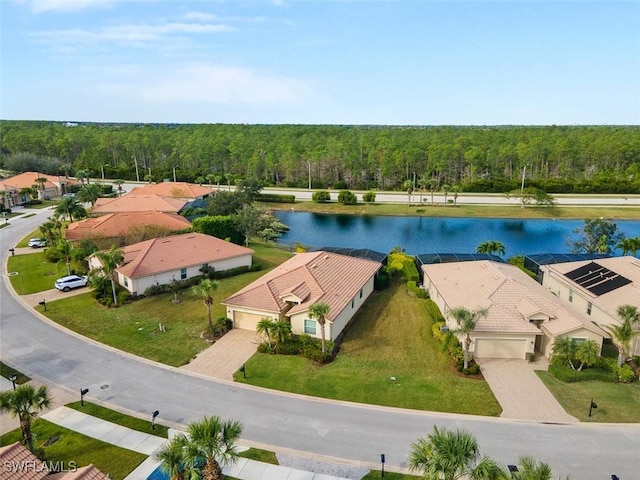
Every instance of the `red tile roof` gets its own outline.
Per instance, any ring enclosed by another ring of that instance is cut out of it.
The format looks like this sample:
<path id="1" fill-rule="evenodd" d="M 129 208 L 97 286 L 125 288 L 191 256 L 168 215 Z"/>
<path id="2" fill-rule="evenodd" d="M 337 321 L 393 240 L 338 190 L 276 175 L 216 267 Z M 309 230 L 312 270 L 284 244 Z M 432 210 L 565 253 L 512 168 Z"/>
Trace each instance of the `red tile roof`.
<path id="1" fill-rule="evenodd" d="M 75 180 L 64 176 L 57 176 L 44 174 L 36 172 L 25 172 L 20 174 L 19 174 L 0 181 L 0 189 L 7 190 L 12 187 L 15 189 L 20 190 L 21 188 L 30 187 L 37 183 L 36 178 L 45 178 L 48 180 L 44 185 L 45 189 L 58 188 L 61 182 L 69 185 L 80 183 Z"/>
<path id="2" fill-rule="evenodd" d="M 93 215 L 97 214 L 118 213 L 140 211 L 156 211 L 170 213 L 176 213 L 182 209 L 188 200 L 156 195 L 125 195 L 117 198 L 99 198 L 90 213 Z"/>
<path id="3" fill-rule="evenodd" d="M 323 302 L 329 305 L 327 320 L 333 321 L 367 282 L 381 267 L 381 263 L 334 253 L 321 252 L 300 253 L 223 301 L 222 304 L 278 313 L 287 312 L 288 305 L 282 298 L 293 294 L 303 302 L 288 310 L 287 315 L 306 311 L 312 303 Z"/>
<path id="4" fill-rule="evenodd" d="M 90 464 L 84 467 L 78 468 L 72 471 L 61 472 L 49 475 L 45 480 L 108 480 L 110 477 L 106 474 L 102 472 L 92 464 Z"/>
<path id="5" fill-rule="evenodd" d="M 140 187 L 134 187 L 127 195 L 148 195 L 152 194 L 176 198 L 193 199 L 202 197 L 211 194 L 212 192 L 211 188 L 185 182 L 162 182 L 164 183 L 151 184 Z"/>
<path id="6" fill-rule="evenodd" d="M 112 213 L 98 217 L 94 217 L 71 223 L 66 230 L 65 235 L 67 240 L 77 240 L 85 238 L 111 238 L 123 236 L 136 227 L 147 226 L 157 226 L 165 228 L 170 231 L 174 232 L 186 229 L 191 227 L 190 222 L 185 218 L 177 214 L 154 211 L 138 212 Z"/>
<path id="7" fill-rule="evenodd" d="M 0 480 L 39 480 L 45 478 L 49 472 L 46 462 L 42 462 L 21 443 L 17 442 L 16 443 L 0 448 Z"/>

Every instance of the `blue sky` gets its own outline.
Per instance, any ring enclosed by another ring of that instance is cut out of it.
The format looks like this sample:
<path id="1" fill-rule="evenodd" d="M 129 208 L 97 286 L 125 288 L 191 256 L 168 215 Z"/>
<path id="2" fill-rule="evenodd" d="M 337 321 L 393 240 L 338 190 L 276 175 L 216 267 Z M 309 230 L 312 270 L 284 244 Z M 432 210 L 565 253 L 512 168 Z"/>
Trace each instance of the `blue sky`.
<path id="1" fill-rule="evenodd" d="M 183 0 L 0 0 L 2 53 L 0 119 L 131 122 L 470 125 L 509 124 L 640 124 L 640 1 L 425 1 Z"/>

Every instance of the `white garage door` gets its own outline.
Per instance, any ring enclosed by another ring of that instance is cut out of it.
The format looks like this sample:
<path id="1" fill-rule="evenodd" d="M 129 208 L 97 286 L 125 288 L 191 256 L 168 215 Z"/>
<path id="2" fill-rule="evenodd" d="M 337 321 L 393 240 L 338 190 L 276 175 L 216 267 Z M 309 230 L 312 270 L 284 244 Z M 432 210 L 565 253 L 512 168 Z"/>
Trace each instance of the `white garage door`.
<path id="1" fill-rule="evenodd" d="M 234 311 L 233 317 L 234 323 L 234 328 L 236 328 L 255 331 L 257 323 L 264 317 L 257 314 L 253 314 L 245 312 Z"/>
<path id="2" fill-rule="evenodd" d="M 522 339 L 476 339 L 476 343 L 475 356 L 481 358 L 516 358 L 525 359 L 525 354 L 526 340 Z"/>

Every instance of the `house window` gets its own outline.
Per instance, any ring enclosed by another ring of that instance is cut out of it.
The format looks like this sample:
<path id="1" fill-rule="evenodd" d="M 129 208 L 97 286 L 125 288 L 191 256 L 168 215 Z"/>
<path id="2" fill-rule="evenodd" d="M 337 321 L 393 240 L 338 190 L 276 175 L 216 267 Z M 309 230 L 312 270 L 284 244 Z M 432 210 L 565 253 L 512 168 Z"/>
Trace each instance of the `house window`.
<path id="1" fill-rule="evenodd" d="M 361 289 L 359 293 L 359 298 L 362 298 L 363 296 L 363 289 Z"/>
<path id="2" fill-rule="evenodd" d="M 124 279 L 124 286 L 127 287 L 129 286 L 128 278 L 127 277 L 123 277 Z"/>
<path id="3" fill-rule="evenodd" d="M 305 319 L 304 322 L 304 333 L 306 334 L 315 335 L 316 333 L 316 322 L 315 320 Z"/>
<path id="4" fill-rule="evenodd" d="M 588 339 L 585 338 L 572 338 L 572 342 L 574 345 L 578 345 L 582 343 Z"/>
<path id="5" fill-rule="evenodd" d="M 591 315 L 592 307 L 592 303 L 590 302 L 588 302 L 587 307 L 587 314 L 590 315 Z"/>
<path id="6" fill-rule="evenodd" d="M 569 290 L 569 302 L 572 302 L 573 300 L 573 294 L 574 294 L 573 290 Z"/>
<path id="7" fill-rule="evenodd" d="M 180 278 L 184 280 L 185 279 L 187 278 L 187 269 L 185 268 L 181 268 L 180 271 Z"/>

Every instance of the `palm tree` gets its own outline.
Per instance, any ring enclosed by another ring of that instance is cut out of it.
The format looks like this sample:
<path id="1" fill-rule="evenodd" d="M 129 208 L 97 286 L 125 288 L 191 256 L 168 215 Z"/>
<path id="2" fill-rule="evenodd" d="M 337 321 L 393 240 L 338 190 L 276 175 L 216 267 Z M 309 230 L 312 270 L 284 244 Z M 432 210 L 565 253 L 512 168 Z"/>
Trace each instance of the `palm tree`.
<path id="1" fill-rule="evenodd" d="M 80 189 L 77 195 L 77 199 L 81 202 L 86 203 L 90 203 L 93 208 L 97 200 L 102 195 L 102 189 L 99 185 L 95 184 L 88 184 Z"/>
<path id="2" fill-rule="evenodd" d="M 453 194 L 454 198 L 454 206 L 457 206 L 457 200 L 461 189 L 459 185 L 453 185 L 450 189 L 450 190 Z"/>
<path id="3" fill-rule="evenodd" d="M 45 185 L 48 181 L 49 180 L 45 177 L 37 177 L 35 180 L 36 184 L 33 186 L 35 186 L 37 191 L 41 192 L 41 199 L 44 200 Z"/>
<path id="4" fill-rule="evenodd" d="M 464 336 L 463 346 L 464 348 L 464 369 L 468 368 L 469 356 L 469 349 L 471 342 L 470 333 L 474 330 L 479 319 L 487 316 L 488 312 L 486 309 L 480 309 L 473 311 L 467 309 L 463 307 L 460 307 L 449 310 L 449 316 L 458 322 L 458 328 L 451 333 Z"/>
<path id="5" fill-rule="evenodd" d="M 631 342 L 635 337 L 640 335 L 640 331 L 633 328 L 635 324 L 640 323 L 640 314 L 637 307 L 629 305 L 620 305 L 616 311 L 622 322 L 618 325 L 611 325 L 605 326 L 612 335 L 619 349 L 618 366 L 620 366 L 627 360 L 628 354 L 631 350 Z"/>
<path id="6" fill-rule="evenodd" d="M 214 280 L 204 279 L 198 284 L 193 286 L 192 289 L 193 293 L 201 297 L 202 297 L 204 303 L 207 308 L 208 317 L 209 333 L 213 332 L 213 327 L 211 315 L 211 306 L 214 304 L 213 293 L 217 288 L 219 283 Z"/>
<path id="7" fill-rule="evenodd" d="M 185 465 L 187 469 L 201 468 L 201 480 L 219 480 L 223 479 L 221 464 L 236 463 L 238 456 L 236 445 L 242 431 L 242 425 L 237 421 L 223 421 L 217 416 L 203 418 L 197 422 L 190 423 L 187 427 L 187 438 L 184 449 Z"/>
<path id="8" fill-rule="evenodd" d="M 411 199 L 413 191 L 413 184 L 412 180 L 406 180 L 403 184 L 403 188 L 407 191 L 408 199 L 408 206 L 412 205 L 411 204 Z"/>
<path id="9" fill-rule="evenodd" d="M 504 245 L 499 241 L 493 240 L 489 240 L 491 241 L 486 241 L 479 244 L 476 249 L 476 252 L 481 254 L 500 255 L 505 255 L 505 249 Z"/>
<path id="10" fill-rule="evenodd" d="M 122 179 L 118 179 L 113 181 L 113 184 L 117 185 L 117 189 L 119 197 L 121 195 L 122 195 L 123 188 L 122 186 L 125 182 L 126 181 Z"/>
<path id="11" fill-rule="evenodd" d="M 552 480 L 553 476 L 551 467 L 547 464 L 528 456 L 526 457 L 520 457 L 518 465 L 518 472 L 511 477 L 517 480 Z"/>
<path id="12" fill-rule="evenodd" d="M 621 249 L 622 251 L 622 255 L 625 256 L 630 253 L 635 257 L 640 249 L 640 237 L 631 237 L 627 238 L 623 238 L 617 243 L 616 248 Z"/>
<path id="13" fill-rule="evenodd" d="M 573 360 L 575 356 L 575 343 L 571 337 L 564 336 L 556 338 L 553 344 L 552 348 L 552 352 L 554 356 L 559 358 L 560 360 L 568 363 L 571 368 L 575 370 L 575 367 L 573 363 Z"/>
<path id="14" fill-rule="evenodd" d="M 66 266 L 68 275 L 71 275 L 71 271 L 70 266 L 73 253 L 73 245 L 65 239 L 60 239 L 56 245 L 56 251 L 65 261 Z"/>
<path id="15" fill-rule="evenodd" d="M 34 189 L 31 187 L 22 187 L 20 190 L 20 194 L 22 198 L 24 202 L 26 197 L 27 201 L 33 197 L 34 195 Z M 35 193 L 37 196 L 37 191 Z"/>
<path id="16" fill-rule="evenodd" d="M 596 364 L 598 360 L 600 352 L 600 347 L 595 341 L 591 340 L 584 340 L 578 344 L 575 350 L 575 358 L 581 362 L 578 371 L 581 371 L 584 366 L 591 366 Z"/>
<path id="17" fill-rule="evenodd" d="M 57 234 L 56 229 L 57 228 L 55 223 L 50 217 L 49 220 L 43 223 L 39 228 L 40 231 L 45 239 L 48 241 L 49 245 L 53 245 L 55 242 Z"/>
<path id="18" fill-rule="evenodd" d="M 116 269 L 121 265 L 124 260 L 124 254 L 122 250 L 118 249 L 113 245 L 109 251 L 96 252 L 95 254 L 102 264 L 100 270 L 106 277 L 110 279 L 114 305 L 117 305 L 116 286 L 115 288 L 114 274 Z"/>
<path id="19" fill-rule="evenodd" d="M 67 215 L 71 223 L 74 216 L 78 219 L 84 217 L 86 214 L 84 207 L 77 201 L 75 197 L 63 197 L 55 208 L 54 213 L 57 216 L 62 216 Z"/>
<path id="20" fill-rule="evenodd" d="M 418 180 L 418 185 L 420 188 L 420 204 L 422 204 L 423 200 L 423 194 L 425 190 L 429 185 L 429 179 L 425 176 Z"/>
<path id="21" fill-rule="evenodd" d="M 87 185 L 90 184 L 90 171 L 85 169 L 81 170 L 76 171 L 76 178 L 80 180 L 81 184 L 84 185 L 84 181 L 86 178 L 87 182 Z"/>
<path id="22" fill-rule="evenodd" d="M 271 318 L 265 317 L 258 322 L 256 326 L 256 333 L 264 335 L 268 343 L 270 350 L 272 346 L 271 343 L 271 337 L 273 332 L 274 324 L 275 323 Z"/>
<path id="23" fill-rule="evenodd" d="M 154 453 L 154 458 L 161 463 L 161 470 L 169 476 L 170 480 L 186 480 L 188 473 L 185 468 L 185 448 L 188 442 L 187 437 L 183 434 L 178 434 L 172 438 L 169 442 L 165 443 L 159 450 Z"/>
<path id="24" fill-rule="evenodd" d="M 433 431 L 425 438 L 421 438 L 412 444 L 408 465 L 410 470 L 420 472 L 425 478 L 432 479 L 455 480 L 465 478 L 476 480 L 497 480 L 507 478 L 506 472 L 493 460 L 485 456 L 481 457 L 477 441 L 473 435 L 464 430 L 449 430 L 445 428 L 440 429 L 435 425 Z"/>
<path id="25" fill-rule="evenodd" d="M 25 384 L 16 386 L 15 390 L 11 390 L 0 393 L 0 412 L 6 412 L 10 413 L 12 417 L 20 419 L 19 420 L 24 443 L 28 445 L 29 450 L 33 451 L 33 440 L 31 428 L 31 423 L 38 417 L 38 413 L 49 406 L 51 401 L 46 385 L 41 386 L 37 389 L 29 384 Z"/>
<path id="26" fill-rule="evenodd" d="M 433 206 L 434 202 L 434 193 L 436 189 L 438 184 L 438 180 L 431 178 L 433 179 L 429 179 L 427 183 L 430 191 L 431 197 L 431 203 Z"/>
<path id="27" fill-rule="evenodd" d="M 279 344 L 285 342 L 289 337 L 291 333 L 291 326 L 289 322 L 285 320 L 278 319 L 274 321 L 272 327 L 271 334 Z"/>
<path id="28" fill-rule="evenodd" d="M 321 346 L 323 357 L 325 353 L 325 332 L 326 316 L 329 314 L 330 308 L 328 304 L 321 302 L 312 304 L 309 308 L 309 318 L 316 318 L 319 325 L 320 325 L 321 337 Z"/>
<path id="29" fill-rule="evenodd" d="M 443 184 L 441 188 L 444 194 L 444 206 L 446 207 L 447 204 L 448 194 L 451 188 L 451 186 L 447 184 Z"/>

